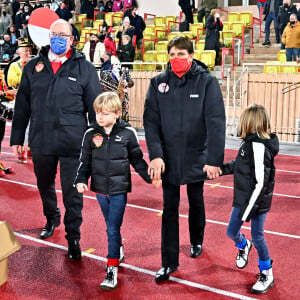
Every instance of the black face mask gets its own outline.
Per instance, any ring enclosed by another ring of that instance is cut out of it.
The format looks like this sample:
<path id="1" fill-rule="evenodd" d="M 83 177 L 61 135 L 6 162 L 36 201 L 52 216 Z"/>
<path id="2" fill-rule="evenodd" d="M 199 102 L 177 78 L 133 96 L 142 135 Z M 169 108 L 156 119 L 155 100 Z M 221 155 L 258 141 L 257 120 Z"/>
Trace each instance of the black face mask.
<path id="1" fill-rule="evenodd" d="M 104 62 L 104 58 L 101 57 L 100 60 L 103 65 Z"/>
<path id="2" fill-rule="evenodd" d="M 295 21 L 290 21 L 290 24 L 293 25 L 297 22 Z"/>
<path id="3" fill-rule="evenodd" d="M 3 16 L 6 16 L 6 12 L 3 12 Z"/>
<path id="4" fill-rule="evenodd" d="M 283 6 L 286 10 L 289 6 L 286 2 Z"/>
<path id="5" fill-rule="evenodd" d="M 95 40 L 90 40 L 90 43 L 94 44 L 95 42 Z"/>

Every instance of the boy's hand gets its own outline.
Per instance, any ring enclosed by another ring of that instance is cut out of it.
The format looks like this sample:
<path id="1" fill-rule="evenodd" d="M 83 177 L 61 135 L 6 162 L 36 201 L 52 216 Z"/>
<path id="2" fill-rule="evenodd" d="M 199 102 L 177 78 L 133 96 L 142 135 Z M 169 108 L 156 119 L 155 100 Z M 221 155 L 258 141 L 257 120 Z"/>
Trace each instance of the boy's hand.
<path id="1" fill-rule="evenodd" d="M 88 191 L 88 186 L 87 185 L 82 183 L 78 183 L 76 186 L 77 190 L 79 193 L 83 193 L 84 191 Z"/>
<path id="2" fill-rule="evenodd" d="M 160 188 L 162 184 L 162 180 L 160 179 L 154 179 L 153 181 L 152 179 L 152 183 L 156 188 Z"/>

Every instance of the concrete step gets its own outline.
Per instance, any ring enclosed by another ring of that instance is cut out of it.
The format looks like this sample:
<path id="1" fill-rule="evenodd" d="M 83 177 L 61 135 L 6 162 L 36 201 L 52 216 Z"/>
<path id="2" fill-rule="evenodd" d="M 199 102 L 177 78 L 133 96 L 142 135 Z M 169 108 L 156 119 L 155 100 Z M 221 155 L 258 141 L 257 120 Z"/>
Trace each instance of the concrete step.
<path id="1" fill-rule="evenodd" d="M 259 54 L 261 55 L 253 54 L 247 54 L 249 55 L 245 55 L 243 62 L 261 62 L 272 61 L 277 60 L 277 55 L 275 54 Z"/>
<path id="2" fill-rule="evenodd" d="M 255 45 L 253 46 L 255 47 L 250 49 L 250 54 L 254 54 L 258 55 L 265 54 L 277 55 L 277 54 L 280 50 L 280 46 L 276 44 L 276 47 L 274 47 L 273 45 L 269 46 Z"/>

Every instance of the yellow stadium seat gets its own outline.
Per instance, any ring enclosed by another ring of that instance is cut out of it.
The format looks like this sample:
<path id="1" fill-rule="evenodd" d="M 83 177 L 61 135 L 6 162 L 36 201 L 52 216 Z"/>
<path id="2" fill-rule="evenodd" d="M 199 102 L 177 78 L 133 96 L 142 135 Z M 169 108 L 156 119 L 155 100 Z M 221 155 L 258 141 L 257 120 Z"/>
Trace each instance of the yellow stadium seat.
<path id="1" fill-rule="evenodd" d="M 123 12 L 114 12 L 112 17 L 113 25 L 114 26 L 119 26 L 122 21 L 123 17 Z"/>
<path id="2" fill-rule="evenodd" d="M 155 46 L 156 51 L 163 51 L 163 50 L 167 51 L 168 41 L 158 41 Z"/>
<path id="3" fill-rule="evenodd" d="M 147 34 L 151 33 L 152 35 L 152 33 L 155 34 L 155 25 L 147 25 L 144 31 L 144 35 Z"/>
<path id="4" fill-rule="evenodd" d="M 145 64 L 142 64 L 142 70 L 145 71 L 156 71 L 156 64 L 147 63 L 143 63 Z"/>
<path id="5" fill-rule="evenodd" d="M 133 66 L 133 70 L 142 70 L 142 61 L 136 61 L 138 60 L 134 61 Z"/>
<path id="6" fill-rule="evenodd" d="M 146 62 L 156 62 L 157 56 L 157 51 L 153 50 L 149 50 L 151 51 L 146 51 L 144 54 L 143 61 Z"/>
<path id="7" fill-rule="evenodd" d="M 244 26 L 250 26 L 253 22 L 253 12 L 251 11 L 246 11 L 244 12 L 240 12 L 239 17 L 239 21 L 242 21 L 244 24 Z"/>
<path id="8" fill-rule="evenodd" d="M 235 35 L 235 31 L 233 30 L 229 30 L 227 31 L 223 31 L 222 34 L 222 38 L 224 43 L 227 48 L 230 48 L 232 45 L 232 39 Z"/>
<path id="9" fill-rule="evenodd" d="M 79 15 L 78 15 L 77 19 L 79 23 L 80 21 L 81 23 L 82 19 L 86 19 L 87 18 L 87 14 L 81 14 Z"/>
<path id="10" fill-rule="evenodd" d="M 81 42 L 85 43 L 86 41 L 86 36 L 85 35 L 81 35 L 80 38 L 80 42 Z"/>
<path id="11" fill-rule="evenodd" d="M 156 16 L 154 20 L 154 22 L 155 26 L 166 25 L 166 20 L 165 16 Z"/>
<path id="12" fill-rule="evenodd" d="M 181 36 L 182 35 L 181 32 L 174 31 L 176 32 L 171 32 L 169 33 L 167 39 L 168 37 L 168 41 L 169 41 L 175 37 L 176 36 Z"/>
<path id="13" fill-rule="evenodd" d="M 239 18 L 239 12 L 229 12 L 227 15 L 227 21 L 234 22 L 241 20 Z"/>
<path id="14" fill-rule="evenodd" d="M 90 27 L 84 27 L 86 28 L 82 28 L 81 31 L 81 35 L 84 36 L 87 34 L 91 33 L 89 32 L 94 28 Z"/>
<path id="15" fill-rule="evenodd" d="M 81 34 L 81 32 L 82 22 L 77 22 L 73 25 L 76 27 L 80 34 Z"/>
<path id="16" fill-rule="evenodd" d="M 156 58 L 157 62 L 162 62 L 167 63 L 169 60 L 169 56 L 167 51 L 165 50 L 161 50 L 163 51 L 157 51 L 157 53 Z"/>
<path id="17" fill-rule="evenodd" d="M 155 33 L 157 37 L 157 41 L 159 41 L 166 40 L 167 38 L 167 29 L 166 25 L 158 25 L 160 26 L 155 26 Z"/>
<path id="18" fill-rule="evenodd" d="M 216 51 L 214 50 L 205 50 L 201 52 L 201 61 L 206 64 L 209 68 L 213 68 L 215 65 Z"/>
<path id="19" fill-rule="evenodd" d="M 203 50 L 194 50 L 194 58 L 198 60 L 201 60 L 201 54 Z"/>
<path id="20" fill-rule="evenodd" d="M 196 42 L 195 47 L 196 50 L 204 50 L 205 44 L 205 40 L 200 40 Z"/>
<path id="21" fill-rule="evenodd" d="M 191 39 L 193 39 L 193 35 L 192 31 L 185 31 L 181 32 L 180 36 L 181 34 L 181 36 L 185 36 Z"/>
<path id="22" fill-rule="evenodd" d="M 108 27 L 109 25 L 109 27 L 113 26 L 113 22 L 112 18 L 114 13 L 112 12 L 107 12 L 105 15 L 105 21 Z"/>
<path id="23" fill-rule="evenodd" d="M 231 22 L 227 21 L 225 21 L 221 24 L 223 24 L 223 31 L 226 31 L 231 30 Z"/>
<path id="24" fill-rule="evenodd" d="M 280 66 L 278 62 L 276 61 L 267 61 L 265 65 L 264 66 L 263 72 L 266 73 L 280 73 Z"/>
<path id="25" fill-rule="evenodd" d="M 282 64 L 280 67 L 280 72 L 283 73 L 291 73 L 293 74 L 298 73 L 298 66 L 297 62 L 285 62 L 283 66 Z"/>
<path id="26" fill-rule="evenodd" d="M 175 28 L 176 24 L 172 22 L 176 22 L 176 16 L 166 16 L 165 19 L 166 25 L 168 29 L 169 27 L 169 31 L 170 29 L 171 31 Z M 169 25 L 170 20 L 171 22 Z"/>
<path id="27" fill-rule="evenodd" d="M 199 14 L 195 13 L 193 15 L 193 22 L 196 23 L 198 22 L 198 15 Z"/>
<path id="28" fill-rule="evenodd" d="M 82 22 L 82 28 L 87 28 L 85 27 L 89 28 L 92 28 L 93 26 L 93 20 L 87 19 L 83 19 Z"/>
<path id="29" fill-rule="evenodd" d="M 197 32 L 199 37 L 200 37 L 206 34 L 205 33 L 203 30 L 204 26 L 203 23 L 193 23 L 195 24 L 190 24 L 190 30 L 192 31 L 194 39 L 195 38 L 197 38 Z"/>
<path id="30" fill-rule="evenodd" d="M 242 21 L 234 21 L 236 22 L 232 22 L 231 26 L 231 30 L 234 30 L 235 32 L 235 36 L 239 37 L 242 36 L 244 24 Z"/>
<path id="31" fill-rule="evenodd" d="M 150 50 L 154 50 L 155 46 L 155 38 L 153 34 L 149 34 L 144 36 L 144 50 L 146 51 Z"/>
<path id="32" fill-rule="evenodd" d="M 97 29 L 98 31 L 99 29 L 99 27 L 103 25 L 104 21 L 105 20 L 95 20 L 93 23 L 93 28 Z"/>
<path id="33" fill-rule="evenodd" d="M 286 50 L 284 49 L 285 50 L 280 50 L 277 54 L 277 61 L 284 62 L 286 62 Z"/>
<path id="34" fill-rule="evenodd" d="M 101 11 L 95 11 L 94 14 L 94 20 L 104 20 L 105 16 L 105 13 Z"/>

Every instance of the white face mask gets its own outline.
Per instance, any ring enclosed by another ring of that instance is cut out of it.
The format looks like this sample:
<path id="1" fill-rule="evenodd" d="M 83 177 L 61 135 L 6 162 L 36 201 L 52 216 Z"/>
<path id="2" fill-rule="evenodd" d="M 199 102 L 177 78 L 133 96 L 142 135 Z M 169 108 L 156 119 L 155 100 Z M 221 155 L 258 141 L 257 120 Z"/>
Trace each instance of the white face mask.
<path id="1" fill-rule="evenodd" d="M 218 18 L 220 17 L 220 14 L 216 13 L 218 14 L 215 14 L 215 17 Z"/>

